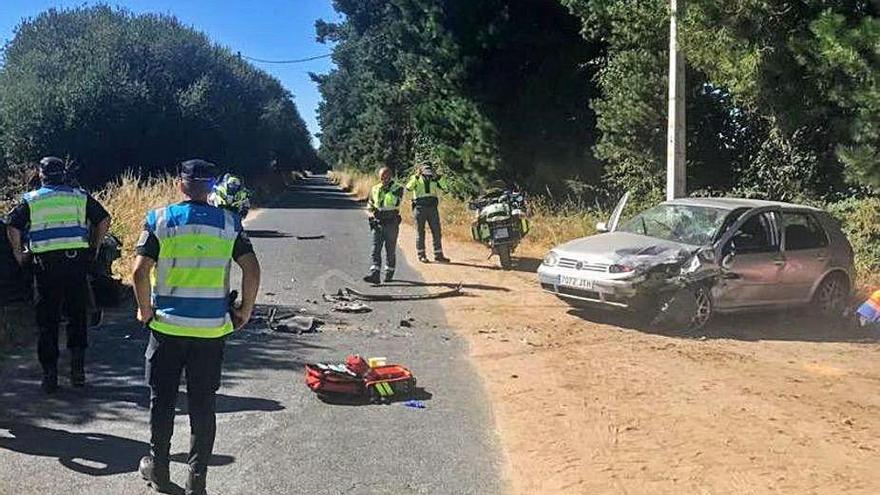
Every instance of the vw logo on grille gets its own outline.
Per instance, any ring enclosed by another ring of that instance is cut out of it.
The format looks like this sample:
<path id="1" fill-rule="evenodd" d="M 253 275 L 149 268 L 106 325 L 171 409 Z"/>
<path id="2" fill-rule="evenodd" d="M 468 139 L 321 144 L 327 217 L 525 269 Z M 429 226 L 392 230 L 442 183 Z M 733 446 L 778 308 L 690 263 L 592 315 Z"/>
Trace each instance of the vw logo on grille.
<path id="1" fill-rule="evenodd" d="M 583 269 L 584 263 L 579 261 L 579 262 L 576 263 L 575 266 L 576 269 L 579 270 Z"/>

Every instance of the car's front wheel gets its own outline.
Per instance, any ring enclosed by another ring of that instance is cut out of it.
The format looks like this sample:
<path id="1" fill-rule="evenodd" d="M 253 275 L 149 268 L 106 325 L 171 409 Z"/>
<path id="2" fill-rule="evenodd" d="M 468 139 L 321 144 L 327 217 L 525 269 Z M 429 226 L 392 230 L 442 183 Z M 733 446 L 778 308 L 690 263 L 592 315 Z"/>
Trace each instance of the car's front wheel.
<path id="1" fill-rule="evenodd" d="M 813 306 L 819 315 L 828 318 L 837 318 L 843 315 L 850 294 L 848 277 L 840 273 L 832 273 L 825 277 L 822 281 L 814 294 L 813 301 Z"/>
<path id="2" fill-rule="evenodd" d="M 712 318 L 714 309 L 712 300 L 708 288 L 704 287 L 700 287 L 693 290 L 695 302 L 694 311 L 687 329 L 693 331 L 700 330 L 707 326 Z"/>

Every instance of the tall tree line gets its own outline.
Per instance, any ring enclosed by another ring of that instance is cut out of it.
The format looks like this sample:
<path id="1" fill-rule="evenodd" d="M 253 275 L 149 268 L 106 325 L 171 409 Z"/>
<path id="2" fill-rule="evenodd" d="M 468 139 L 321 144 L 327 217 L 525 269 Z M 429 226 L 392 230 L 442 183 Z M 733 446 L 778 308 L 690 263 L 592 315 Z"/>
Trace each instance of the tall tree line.
<path id="1" fill-rule="evenodd" d="M 28 162 L 50 154 L 70 159 L 79 170 L 80 181 L 96 185 L 131 167 L 148 171 L 170 169 L 182 159 L 197 155 L 217 162 L 221 166 L 244 173 L 274 166 L 285 168 L 310 168 L 319 163 L 308 133 L 291 96 L 275 78 L 245 62 L 226 48 L 216 45 L 203 34 L 166 15 L 138 15 L 105 6 L 61 10 L 52 9 L 21 23 L 3 51 L 3 64 L 0 68 L 0 145 L 6 165 Z"/>
<path id="2" fill-rule="evenodd" d="M 319 39 L 333 41 L 337 70 L 315 77 L 324 97 L 319 116 L 322 127 L 321 153 L 331 165 L 370 169 L 382 163 L 401 169 L 429 160 L 475 184 L 492 178 L 511 178 L 533 189 L 567 193 L 588 202 L 629 189 L 648 199 L 662 196 L 665 159 L 669 0 L 335 0 L 334 5 L 345 21 L 317 24 Z M 722 192 L 778 199 L 829 199 L 869 193 L 880 184 L 880 91 L 878 87 L 880 32 L 877 0 L 805 0 L 793 3 L 763 0 L 688 0 L 682 42 L 688 62 L 688 166 L 691 191 Z"/>

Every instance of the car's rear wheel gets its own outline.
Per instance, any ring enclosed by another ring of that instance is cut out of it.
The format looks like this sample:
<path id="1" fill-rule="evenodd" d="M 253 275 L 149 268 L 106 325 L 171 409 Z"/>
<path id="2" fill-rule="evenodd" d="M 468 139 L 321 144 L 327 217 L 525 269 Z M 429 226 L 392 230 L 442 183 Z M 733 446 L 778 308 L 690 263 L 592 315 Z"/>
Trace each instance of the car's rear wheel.
<path id="1" fill-rule="evenodd" d="M 825 277 L 822 281 L 814 294 L 813 301 L 813 306 L 816 312 L 820 315 L 827 318 L 837 318 L 842 316 L 849 298 L 849 281 L 847 277 L 840 273 L 832 273 Z"/>

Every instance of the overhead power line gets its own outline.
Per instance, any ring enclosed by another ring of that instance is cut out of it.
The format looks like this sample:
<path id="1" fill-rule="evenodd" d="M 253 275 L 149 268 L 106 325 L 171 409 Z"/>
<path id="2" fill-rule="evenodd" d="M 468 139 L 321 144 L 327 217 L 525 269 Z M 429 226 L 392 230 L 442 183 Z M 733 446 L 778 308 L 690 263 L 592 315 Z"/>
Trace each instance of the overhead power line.
<path id="1" fill-rule="evenodd" d="M 302 63 L 315 60 L 331 57 L 332 53 L 316 56 L 301 59 L 283 60 L 269 60 L 251 57 L 244 55 L 238 54 L 243 58 L 251 61 L 260 63 L 277 64 L 291 64 Z"/>

